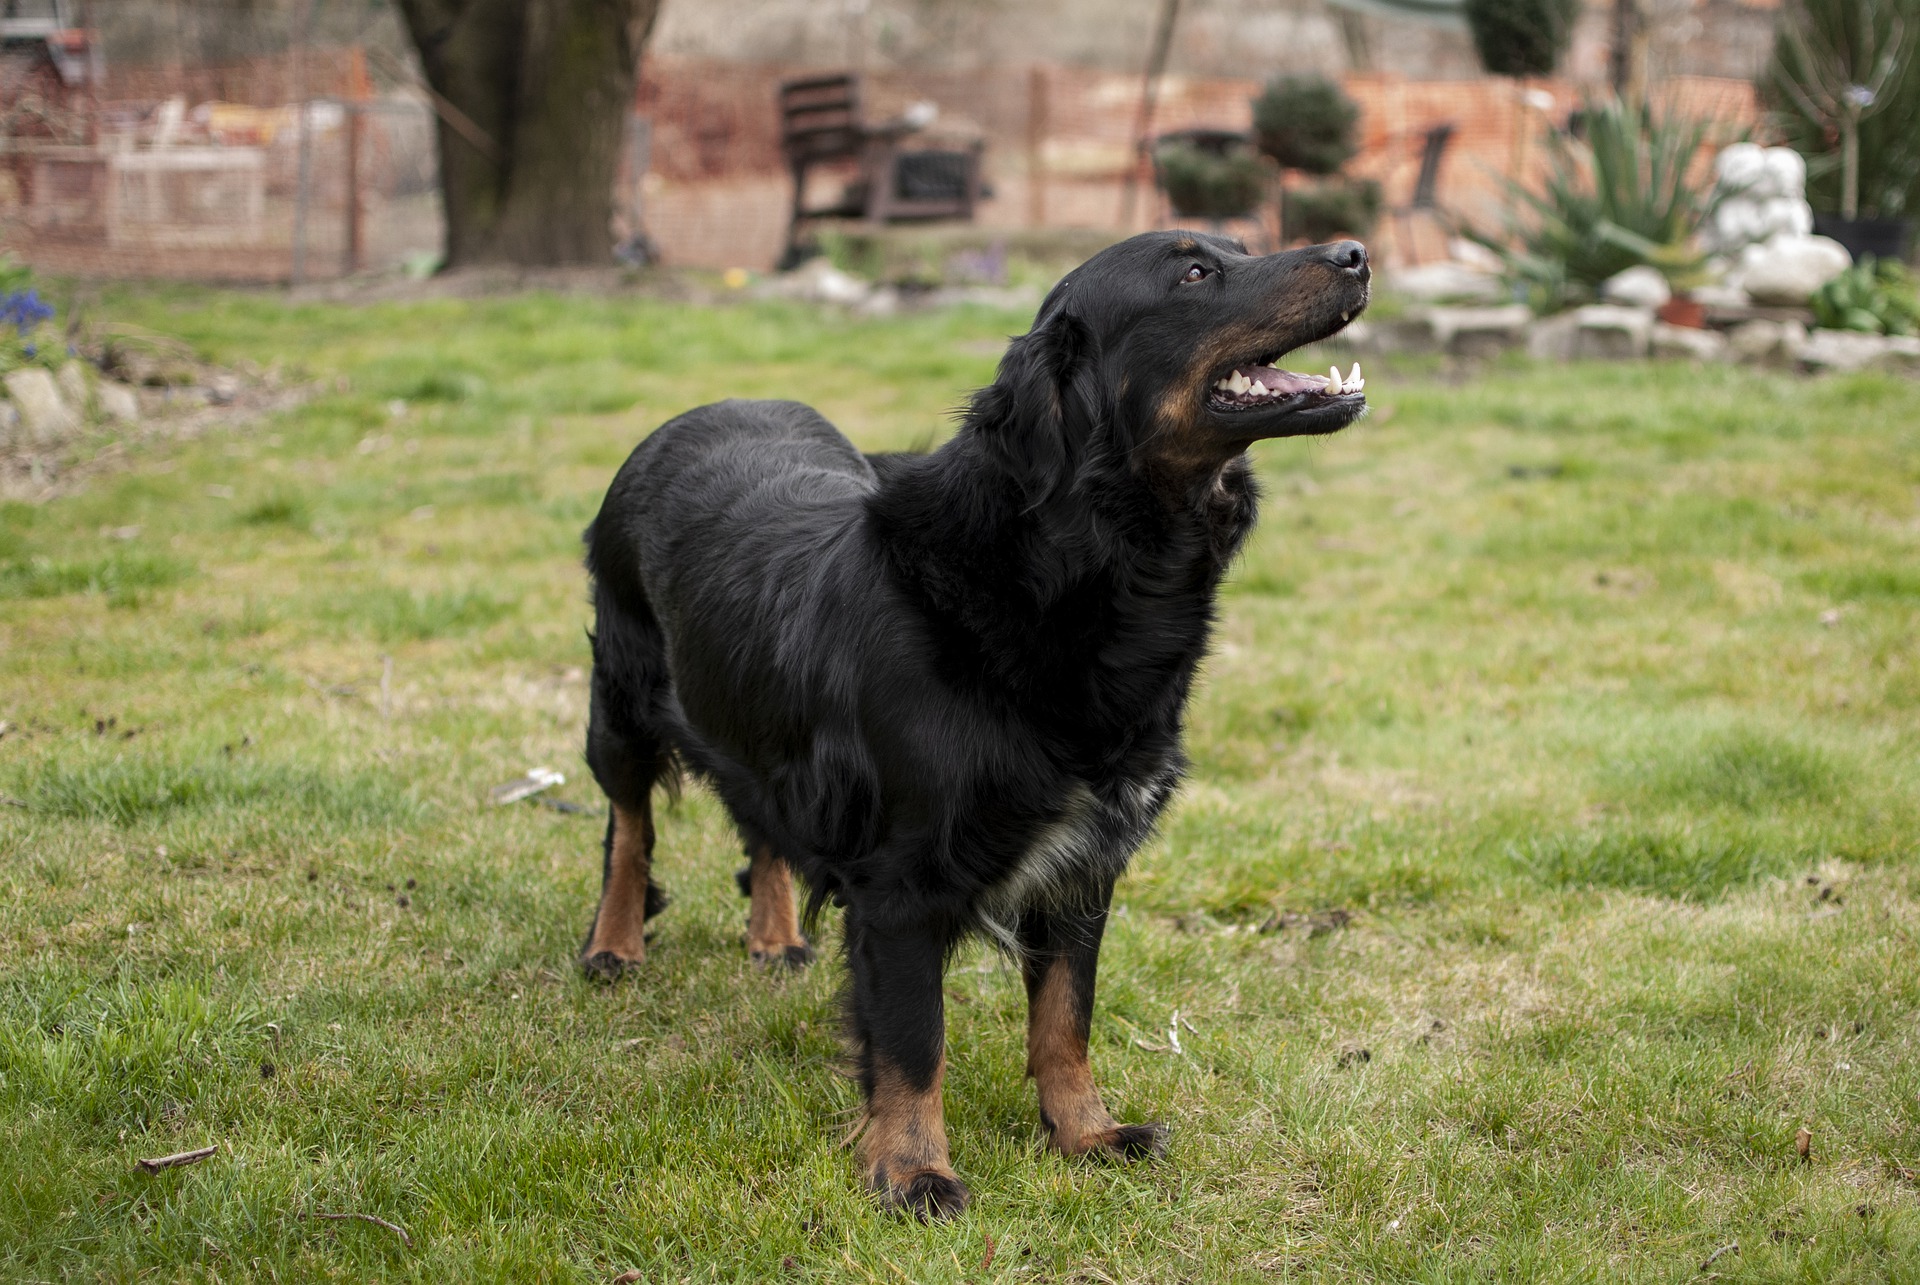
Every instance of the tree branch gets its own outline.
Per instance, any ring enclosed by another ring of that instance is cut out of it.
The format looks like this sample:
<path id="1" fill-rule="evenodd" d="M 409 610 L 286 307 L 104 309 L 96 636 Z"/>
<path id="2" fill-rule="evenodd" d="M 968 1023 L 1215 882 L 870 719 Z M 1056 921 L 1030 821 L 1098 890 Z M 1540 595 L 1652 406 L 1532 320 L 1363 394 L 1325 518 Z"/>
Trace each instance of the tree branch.
<path id="1" fill-rule="evenodd" d="M 503 159 L 503 149 L 487 132 L 430 84 L 415 80 L 410 71 L 389 53 L 377 47 L 370 46 L 365 50 L 369 58 L 386 66 L 398 76 L 414 84 L 426 94 L 435 112 L 443 121 L 492 163 L 499 164 Z"/>
<path id="2" fill-rule="evenodd" d="M 299 1216 L 316 1220 L 337 1221 L 360 1220 L 390 1230 L 399 1237 L 404 1247 L 408 1249 L 412 1248 L 411 1236 L 399 1225 L 370 1214 L 358 1212 L 337 1213 L 307 1212 Z"/>
<path id="3" fill-rule="evenodd" d="M 194 1164 L 209 1158 L 219 1150 L 219 1143 L 214 1143 L 205 1147 L 154 1158 L 137 1159 L 138 1166 L 149 1173 L 157 1173 L 167 1168 L 178 1167 Z"/>

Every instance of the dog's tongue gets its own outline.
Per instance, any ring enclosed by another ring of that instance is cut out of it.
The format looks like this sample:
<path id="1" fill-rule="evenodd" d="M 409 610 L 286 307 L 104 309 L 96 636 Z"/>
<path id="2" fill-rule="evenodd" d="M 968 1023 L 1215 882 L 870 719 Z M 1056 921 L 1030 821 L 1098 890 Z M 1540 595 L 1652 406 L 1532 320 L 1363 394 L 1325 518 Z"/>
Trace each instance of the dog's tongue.
<path id="1" fill-rule="evenodd" d="M 1271 392 L 1284 396 L 1291 396 L 1302 392 L 1322 390 L 1326 385 L 1324 377 L 1303 375 L 1272 366 L 1255 366 L 1243 368 L 1237 372 L 1245 375 L 1250 381 L 1259 383 Z"/>

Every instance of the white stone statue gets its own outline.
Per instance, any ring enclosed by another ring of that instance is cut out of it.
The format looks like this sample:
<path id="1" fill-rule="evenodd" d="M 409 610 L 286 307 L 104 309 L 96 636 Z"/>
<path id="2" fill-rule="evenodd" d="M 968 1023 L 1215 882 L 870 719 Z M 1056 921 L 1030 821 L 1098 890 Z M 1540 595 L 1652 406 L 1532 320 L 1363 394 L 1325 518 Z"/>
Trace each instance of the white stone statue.
<path id="1" fill-rule="evenodd" d="M 1805 160 L 1790 147 L 1765 148 L 1745 142 L 1729 145 L 1717 155 L 1714 166 L 1718 204 L 1710 224 L 1702 234 L 1710 252 L 1733 256 L 1750 244 L 1767 241 L 1782 233 L 1803 237 L 1812 233 L 1812 211 L 1805 198 Z"/>
<path id="2" fill-rule="evenodd" d="M 1723 269 L 1723 287 L 1744 292 L 1756 303 L 1803 306 L 1820 286 L 1847 268 L 1852 258 L 1837 241 L 1812 235 L 1812 210 L 1805 197 L 1806 168 L 1804 158 L 1789 147 L 1764 148 L 1752 143 L 1735 143 L 1722 150 L 1714 160 L 1717 206 L 1701 237 L 1704 247 Z"/>

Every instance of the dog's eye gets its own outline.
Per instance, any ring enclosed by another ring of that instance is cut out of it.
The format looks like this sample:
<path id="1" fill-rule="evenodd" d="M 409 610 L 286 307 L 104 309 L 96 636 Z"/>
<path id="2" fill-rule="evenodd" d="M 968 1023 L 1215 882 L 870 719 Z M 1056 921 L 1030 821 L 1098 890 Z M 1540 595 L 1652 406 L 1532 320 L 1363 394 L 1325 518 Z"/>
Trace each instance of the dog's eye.
<path id="1" fill-rule="evenodd" d="M 1191 265 L 1186 271 L 1182 279 L 1183 283 L 1194 283 L 1204 280 L 1211 272 L 1203 265 L 1197 263 Z"/>

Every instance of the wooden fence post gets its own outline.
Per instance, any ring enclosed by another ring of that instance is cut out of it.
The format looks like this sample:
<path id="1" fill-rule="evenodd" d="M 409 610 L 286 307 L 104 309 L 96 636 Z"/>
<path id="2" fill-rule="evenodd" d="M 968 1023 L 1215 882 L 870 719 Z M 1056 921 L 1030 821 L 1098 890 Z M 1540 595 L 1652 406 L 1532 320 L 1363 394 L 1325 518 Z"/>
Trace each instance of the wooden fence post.
<path id="1" fill-rule="evenodd" d="M 345 128 L 345 229 L 342 271 L 345 276 L 359 271 L 363 263 L 363 242 L 364 236 L 361 182 L 362 142 L 366 104 L 370 96 L 370 86 L 363 49 L 355 45 L 349 56 Z"/>

